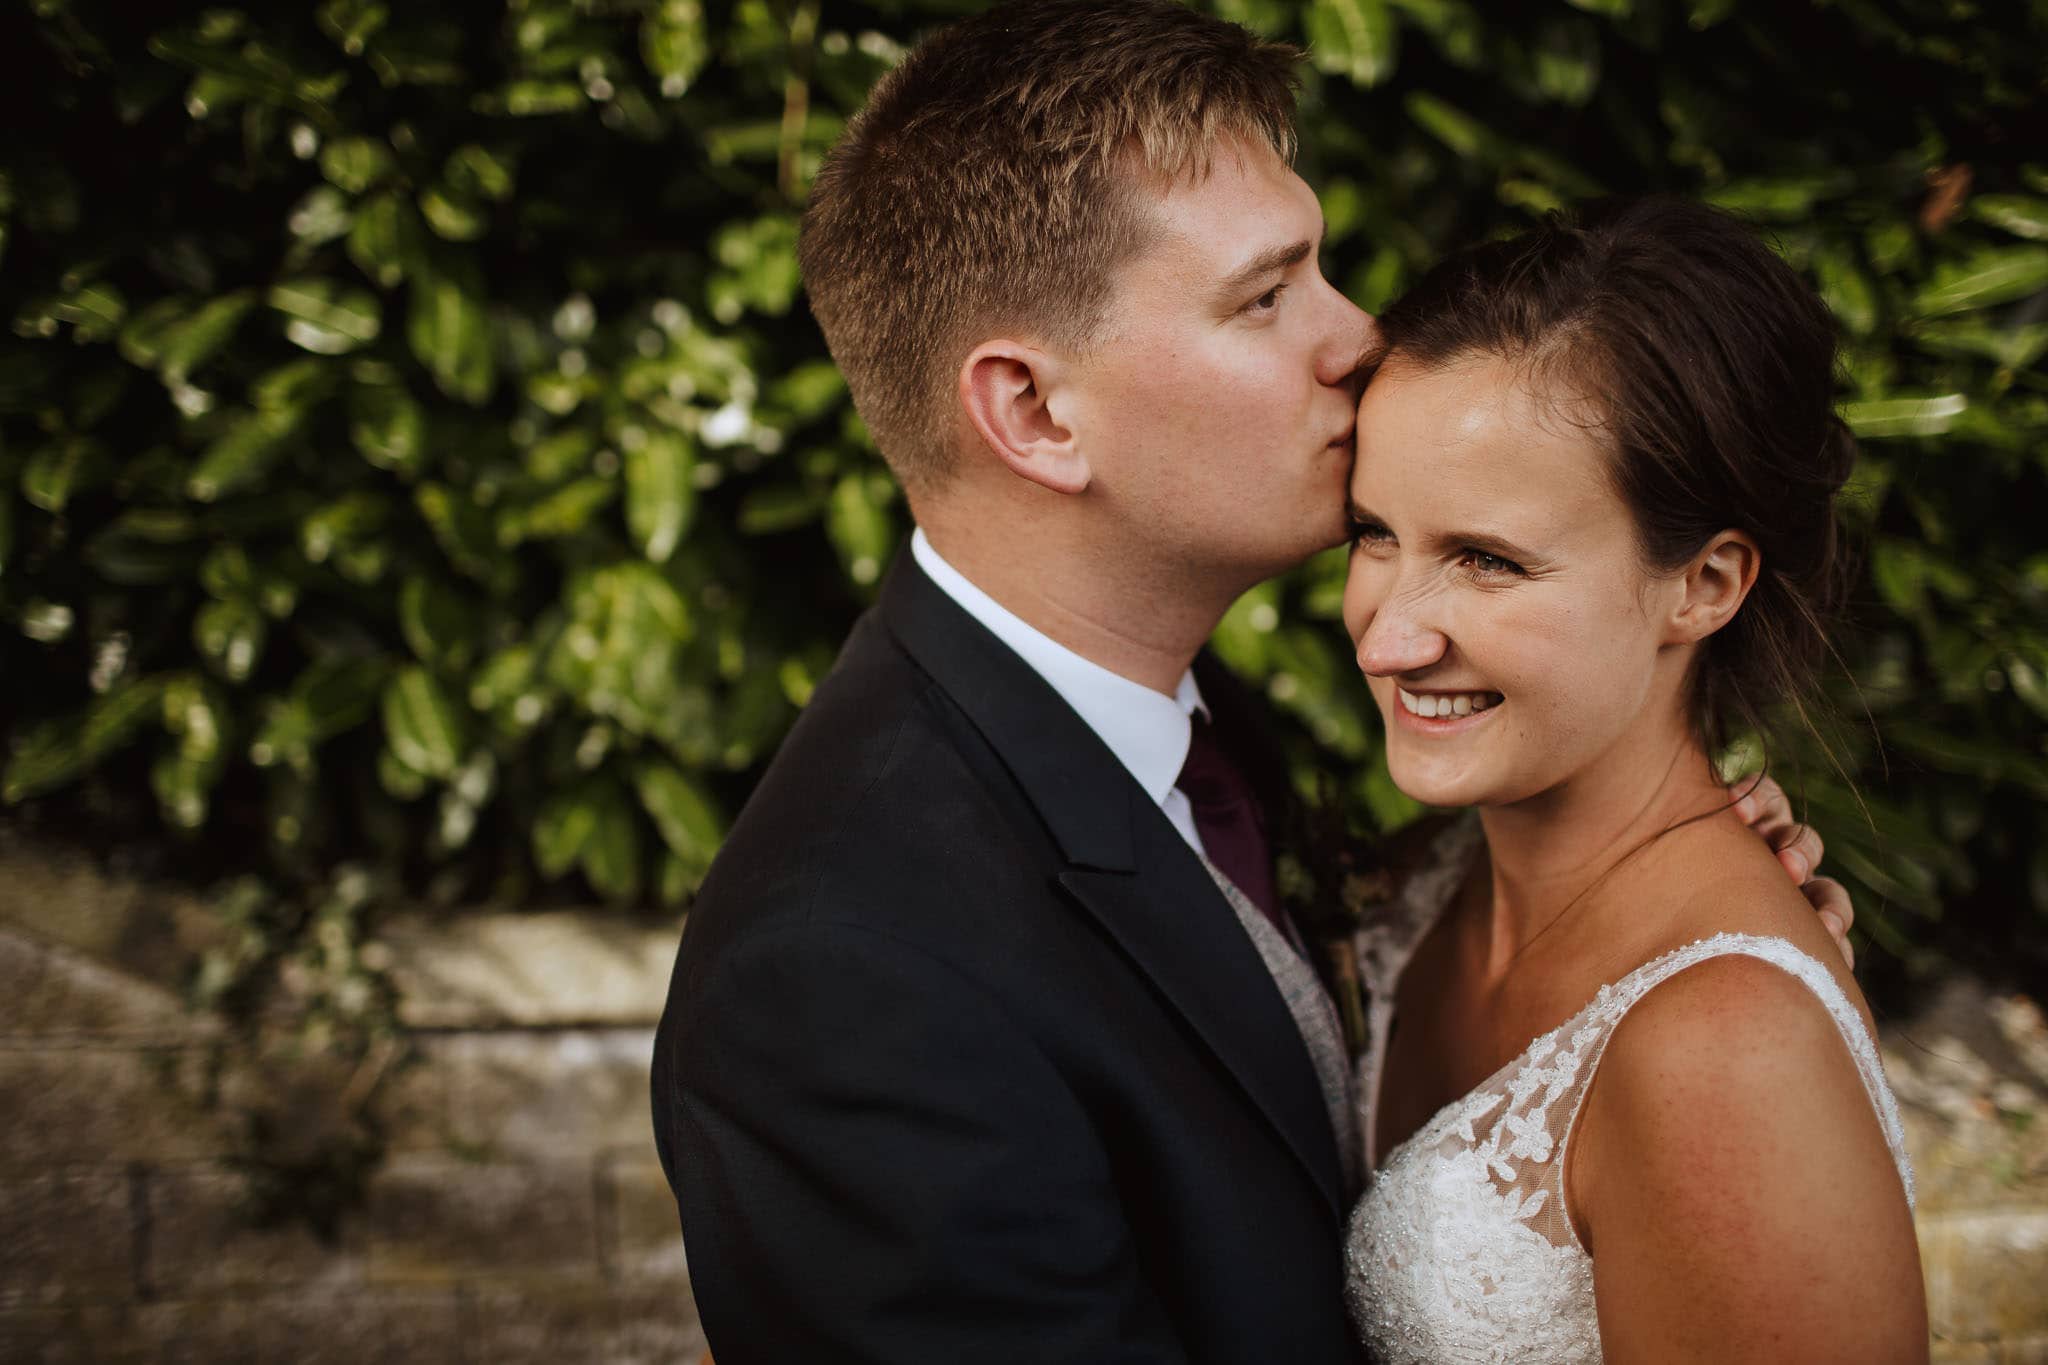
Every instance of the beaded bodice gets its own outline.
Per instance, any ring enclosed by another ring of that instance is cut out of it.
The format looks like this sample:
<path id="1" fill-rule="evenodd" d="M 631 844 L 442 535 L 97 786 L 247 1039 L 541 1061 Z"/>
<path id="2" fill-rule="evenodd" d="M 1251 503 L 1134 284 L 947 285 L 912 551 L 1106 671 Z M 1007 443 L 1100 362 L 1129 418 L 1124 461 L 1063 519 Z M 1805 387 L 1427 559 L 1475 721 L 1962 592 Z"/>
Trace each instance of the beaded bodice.
<path id="1" fill-rule="evenodd" d="M 1385 1155 L 1352 1217 L 1346 1243 L 1348 1296 L 1356 1325 L 1382 1365 L 1499 1361 L 1598 1362 L 1601 1358 L 1591 1259 L 1581 1246 L 1565 1208 L 1565 1156 L 1580 1104 L 1608 1041 L 1633 1004 L 1669 977 L 1710 958 L 1740 953 L 1775 964 L 1805 984 L 1825 1004 L 1850 1049 L 1911 1199 L 1912 1180 L 1896 1106 L 1860 1017 L 1825 967 L 1783 939 L 1721 933 L 1658 957 L 1599 990 L 1593 1000 Z M 1481 837 L 1474 820 L 1447 830 L 1428 866 L 1410 880 L 1391 914 L 1359 934 L 1360 968 L 1372 993 L 1369 1047 L 1359 1066 L 1358 1087 L 1368 1163 L 1372 1163 L 1379 1080 L 1400 972 L 1471 867 Z"/>

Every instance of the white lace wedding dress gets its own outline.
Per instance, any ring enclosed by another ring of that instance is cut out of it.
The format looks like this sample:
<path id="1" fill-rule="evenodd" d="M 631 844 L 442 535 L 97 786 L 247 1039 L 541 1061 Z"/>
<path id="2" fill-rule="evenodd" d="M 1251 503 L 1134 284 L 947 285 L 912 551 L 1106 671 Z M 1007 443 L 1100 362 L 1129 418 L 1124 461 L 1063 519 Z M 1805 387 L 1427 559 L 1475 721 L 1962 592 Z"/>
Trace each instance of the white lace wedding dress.
<path id="1" fill-rule="evenodd" d="M 1515 1361 L 1520 1365 L 1601 1361 L 1591 1259 L 1580 1246 L 1566 1213 L 1562 1182 L 1565 1152 L 1582 1097 L 1612 1033 L 1633 1004 L 1674 973 L 1718 955 L 1745 954 L 1779 966 L 1810 987 L 1831 1012 L 1856 1062 L 1911 1200 L 1912 1180 L 1896 1106 L 1861 1020 L 1825 967 L 1782 939 L 1722 933 L 1644 964 L 1601 990 L 1576 1016 L 1530 1043 L 1525 1051 L 1380 1159 L 1373 1150 L 1379 1082 L 1399 976 L 1421 939 L 1466 878 L 1483 839 L 1476 819 L 1449 829 L 1388 916 L 1359 934 L 1360 970 L 1371 992 L 1368 1047 L 1357 1072 L 1369 1187 L 1351 1218 L 1346 1247 L 1349 1302 L 1355 1323 L 1380 1365 Z"/>

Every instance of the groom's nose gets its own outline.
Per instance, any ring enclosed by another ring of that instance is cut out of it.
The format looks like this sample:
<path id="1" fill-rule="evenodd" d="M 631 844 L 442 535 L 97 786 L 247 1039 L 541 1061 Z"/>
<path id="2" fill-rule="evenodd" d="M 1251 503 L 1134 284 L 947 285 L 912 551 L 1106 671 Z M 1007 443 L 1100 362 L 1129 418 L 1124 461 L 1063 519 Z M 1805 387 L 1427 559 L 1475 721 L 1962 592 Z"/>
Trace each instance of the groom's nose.
<path id="1" fill-rule="evenodd" d="M 1348 388 L 1354 401 L 1362 394 L 1366 375 L 1382 349 L 1380 332 L 1375 318 L 1358 307 L 1334 287 L 1327 286 L 1332 302 L 1333 314 L 1327 343 L 1318 352 L 1318 380 L 1326 386 Z"/>

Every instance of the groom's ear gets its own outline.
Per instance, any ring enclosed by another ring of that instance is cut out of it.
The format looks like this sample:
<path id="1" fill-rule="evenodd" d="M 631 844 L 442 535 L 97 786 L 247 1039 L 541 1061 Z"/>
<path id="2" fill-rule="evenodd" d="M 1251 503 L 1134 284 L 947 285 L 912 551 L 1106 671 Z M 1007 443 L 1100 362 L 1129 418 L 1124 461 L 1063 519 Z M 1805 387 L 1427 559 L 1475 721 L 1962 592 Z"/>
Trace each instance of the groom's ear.
<path id="1" fill-rule="evenodd" d="M 1058 421 L 1050 395 L 1056 391 L 1062 372 L 1061 361 L 1041 349 L 1009 340 L 990 340 L 976 347 L 964 361 L 959 376 L 959 396 L 969 420 L 987 448 L 1014 474 L 1056 492 L 1071 494 L 1085 490 L 1092 474 L 1072 429 Z"/>
<path id="2" fill-rule="evenodd" d="M 1750 535 L 1733 529 L 1720 532 L 1696 555 L 1681 578 L 1679 598 L 1668 621 L 1667 644 L 1695 644 L 1728 625 L 1755 583 L 1762 564 L 1761 550 Z"/>

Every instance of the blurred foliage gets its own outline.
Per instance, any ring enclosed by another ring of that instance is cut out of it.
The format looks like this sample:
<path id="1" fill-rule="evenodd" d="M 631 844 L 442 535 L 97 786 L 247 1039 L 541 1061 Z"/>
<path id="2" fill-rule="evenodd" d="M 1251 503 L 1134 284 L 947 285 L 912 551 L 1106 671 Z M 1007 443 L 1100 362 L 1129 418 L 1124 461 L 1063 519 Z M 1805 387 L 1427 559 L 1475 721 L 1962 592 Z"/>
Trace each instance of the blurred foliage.
<path id="1" fill-rule="evenodd" d="M 161 847 L 171 871 L 244 874 L 312 908 L 371 874 L 437 902 L 600 896 L 623 905 L 683 905 L 762 764 L 807 698 L 906 531 L 906 516 L 802 307 L 792 249 L 805 186 L 851 110 L 920 30 L 970 6 L 902 0 L 513 0 L 502 8 L 335 0 L 302 9 L 35 0 L 0 20 L 0 103 L 17 133 L 0 152 L 0 433 L 0 796 L 44 825 Z M 1219 13 L 1308 46 L 1301 169 L 1323 196 L 1331 278 L 1374 308 L 1442 252 L 1599 191 L 1696 192 L 1759 219 L 1835 308 L 1847 344 L 1843 412 L 1867 444 L 1853 499 L 1869 557 L 1844 650 L 1835 754 L 1773 752 L 1773 770 L 1805 790 L 1870 933 L 1909 968 L 1941 953 L 2006 973 L 2048 966 L 2048 558 L 2036 529 L 2048 446 L 2048 4 L 1915 0 L 1586 0 L 1490 8 L 1471 0 L 1214 0 Z M 1249 594 L 1222 624 L 1217 647 L 1298 725 L 1286 739 L 1304 783 L 1335 767 L 1369 818 L 1389 826 L 1414 814 L 1379 764 L 1377 724 L 1337 624 L 1341 554 Z M 211 967 L 216 991 L 260 976 L 280 937 L 326 934 L 332 917 L 262 904 L 242 948 Z"/>

